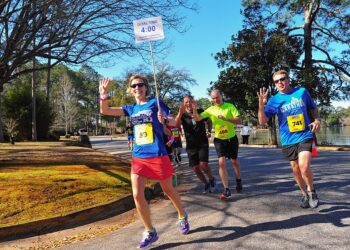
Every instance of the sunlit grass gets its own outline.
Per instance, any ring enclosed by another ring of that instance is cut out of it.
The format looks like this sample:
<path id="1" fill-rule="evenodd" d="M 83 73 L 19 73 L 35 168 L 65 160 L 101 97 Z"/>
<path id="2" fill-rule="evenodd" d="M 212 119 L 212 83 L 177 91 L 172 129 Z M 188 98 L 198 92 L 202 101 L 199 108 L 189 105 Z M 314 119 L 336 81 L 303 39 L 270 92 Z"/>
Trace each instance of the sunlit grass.
<path id="1" fill-rule="evenodd" d="M 117 159 L 106 153 L 98 152 L 88 148 L 76 147 L 68 147 L 61 143 L 32 143 L 28 142 L 11 145 L 0 144 L 0 226 L 5 226 L 23 223 L 62 215 L 112 201 L 131 194 L 130 179 L 130 166 L 125 163 L 120 163 Z"/>

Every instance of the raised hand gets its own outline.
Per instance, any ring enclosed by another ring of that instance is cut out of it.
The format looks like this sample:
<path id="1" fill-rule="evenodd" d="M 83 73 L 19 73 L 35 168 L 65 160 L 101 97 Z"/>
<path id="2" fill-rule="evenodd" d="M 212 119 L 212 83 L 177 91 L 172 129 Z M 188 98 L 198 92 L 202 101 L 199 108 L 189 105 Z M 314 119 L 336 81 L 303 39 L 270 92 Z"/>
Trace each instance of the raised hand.
<path id="1" fill-rule="evenodd" d="M 268 90 L 264 87 L 262 88 L 260 88 L 258 93 L 257 91 L 257 95 L 259 99 L 259 105 L 265 105 L 267 103 L 268 95 Z"/>
<path id="2" fill-rule="evenodd" d="M 181 115 L 186 111 L 186 107 L 185 106 L 183 103 L 180 103 L 179 108 L 179 114 Z"/>
<path id="3" fill-rule="evenodd" d="M 107 95 L 108 91 L 107 88 L 110 81 L 108 77 L 104 77 L 104 78 L 100 80 L 99 85 L 99 91 L 100 95 Z"/>

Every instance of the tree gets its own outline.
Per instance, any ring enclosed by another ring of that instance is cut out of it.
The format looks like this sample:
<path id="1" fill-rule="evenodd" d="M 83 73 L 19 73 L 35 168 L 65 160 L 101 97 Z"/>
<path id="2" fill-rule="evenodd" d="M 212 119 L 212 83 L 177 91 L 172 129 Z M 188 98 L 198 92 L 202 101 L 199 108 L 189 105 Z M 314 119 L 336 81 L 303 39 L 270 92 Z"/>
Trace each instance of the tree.
<path id="1" fill-rule="evenodd" d="M 71 80 L 68 74 L 64 73 L 60 78 L 59 83 L 58 98 L 58 102 L 57 104 L 58 110 L 57 114 L 56 119 L 64 121 L 66 135 L 70 132 L 71 132 L 76 122 L 77 115 L 78 113 L 78 109 L 77 105 L 78 101 L 76 94 L 76 92 L 74 88 Z"/>
<path id="2" fill-rule="evenodd" d="M 10 85 L 7 85 L 4 90 L 3 97 L 3 115 L 6 120 L 13 119 L 18 122 L 17 131 L 18 129 L 18 134 L 17 138 L 20 139 L 30 140 L 32 135 L 31 130 L 31 122 L 32 118 L 31 105 L 32 101 L 31 92 L 31 76 L 27 75 L 26 77 L 22 76 Z M 52 110 L 51 105 L 46 102 L 45 94 L 39 91 L 36 93 L 37 101 L 37 112 L 36 116 L 38 133 L 37 132 L 38 139 L 43 139 L 48 138 L 49 127 L 51 126 L 53 119 L 53 114 Z"/>
<path id="3" fill-rule="evenodd" d="M 37 70 L 52 67 L 62 62 L 80 64 L 98 57 L 99 62 L 108 62 L 108 58 L 118 56 L 139 54 L 148 50 L 147 44 L 139 46 L 134 43 L 133 21 L 148 16 L 162 16 L 164 24 L 169 28 L 182 32 L 183 17 L 176 13 L 182 8 L 193 9 L 194 5 L 187 0 L 162 1 L 158 0 L 144 0 L 138 1 L 128 0 L 116 1 L 94 0 L 85 1 L 59 0 L 44 1 L 40 0 L 25 1 L 19 0 L 9 0 L 0 2 L 0 37 L 1 41 L 0 52 L 0 93 L 5 83 L 9 82 L 22 74 L 30 72 L 34 69 L 21 70 L 20 66 L 27 64 L 35 57 L 43 59 L 52 59 L 51 63 L 41 65 Z"/>
<path id="4" fill-rule="evenodd" d="M 109 58 L 121 57 L 127 55 L 142 54 L 143 51 L 148 51 L 147 44 L 135 45 L 132 21 L 146 16 L 162 16 L 165 24 L 171 29 L 175 29 L 182 32 L 183 17 L 178 15 L 177 11 L 184 8 L 193 9 L 194 7 L 189 0 L 176 0 L 172 1 L 150 0 L 135 1 L 131 0 L 112 1 L 98 0 L 81 1 L 65 0 L 52 0 L 48 1 L 38 0 L 27 1 L 17 0 L 9 0 L 0 2 L 0 94 L 5 83 L 10 83 L 20 75 L 39 70 L 48 69 L 62 62 L 74 64 L 96 61 L 102 63 L 109 62 Z M 38 67 L 28 68 L 23 67 L 34 59 L 40 60 L 48 60 L 48 64 L 42 64 Z M 49 100 L 50 80 L 50 71 L 48 71 L 47 88 L 47 100 Z M 35 113 L 35 98 L 33 98 L 33 113 Z M 0 129 L 0 141 L 3 137 L 1 128 Z"/>
<path id="5" fill-rule="evenodd" d="M 331 99 L 349 99 L 350 87 L 350 69 L 349 56 L 350 50 L 348 45 L 350 44 L 350 1 L 320 0 L 265 0 L 261 1 L 243 0 L 242 2 L 244 6 L 256 6 L 256 12 L 251 14 L 263 15 L 265 19 L 270 25 L 274 24 L 288 35 L 302 39 L 303 45 L 304 58 L 298 65 L 299 74 L 298 79 L 301 85 L 305 86 L 310 92 L 312 96 L 318 100 L 321 104 L 329 104 Z"/>
<path id="6" fill-rule="evenodd" d="M 198 107 L 204 109 L 204 110 L 208 108 L 212 105 L 211 101 L 207 98 L 201 98 L 197 100 Z"/>
<path id="7" fill-rule="evenodd" d="M 232 43 L 225 49 L 215 55 L 219 67 L 224 69 L 219 74 L 218 80 L 214 82 L 212 88 L 220 89 L 223 92 L 225 100 L 229 101 L 235 104 L 242 113 L 243 116 L 257 118 L 258 99 L 256 95 L 259 88 L 266 87 L 272 95 L 276 93 L 275 87 L 272 81 L 272 75 L 275 69 L 282 68 L 295 69 L 299 58 L 301 54 L 301 44 L 298 38 L 291 37 L 276 29 L 267 29 L 268 25 L 261 15 L 256 14 L 257 10 L 260 6 L 249 6 L 244 11 L 244 24 L 243 29 L 239 31 L 237 35 L 232 36 Z M 269 123 L 271 131 L 270 144 L 277 144 L 276 124 L 273 118 Z"/>

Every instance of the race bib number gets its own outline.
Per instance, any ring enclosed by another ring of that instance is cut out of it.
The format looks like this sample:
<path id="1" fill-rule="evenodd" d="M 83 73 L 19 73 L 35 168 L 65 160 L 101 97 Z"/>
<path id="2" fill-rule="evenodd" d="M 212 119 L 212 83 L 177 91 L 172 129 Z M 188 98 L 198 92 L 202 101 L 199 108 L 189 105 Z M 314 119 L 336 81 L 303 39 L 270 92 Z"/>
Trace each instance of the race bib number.
<path id="1" fill-rule="evenodd" d="M 151 144 L 152 144 L 154 140 L 153 133 L 153 128 L 151 123 L 144 123 L 146 124 L 141 124 L 135 125 L 135 140 L 136 144 L 140 145 Z"/>
<path id="2" fill-rule="evenodd" d="M 305 125 L 304 116 L 303 114 L 300 114 L 296 115 L 292 115 L 287 117 L 287 120 L 290 133 L 291 132 L 296 132 L 303 131 L 305 129 Z"/>
<path id="3" fill-rule="evenodd" d="M 177 137 L 175 138 L 179 137 L 179 131 L 175 130 L 177 131 L 172 131 L 172 133 L 173 137 Z"/>
<path id="4" fill-rule="evenodd" d="M 225 125 L 219 125 L 218 128 L 218 137 L 221 138 L 227 138 L 229 135 L 229 131 L 227 126 Z"/>

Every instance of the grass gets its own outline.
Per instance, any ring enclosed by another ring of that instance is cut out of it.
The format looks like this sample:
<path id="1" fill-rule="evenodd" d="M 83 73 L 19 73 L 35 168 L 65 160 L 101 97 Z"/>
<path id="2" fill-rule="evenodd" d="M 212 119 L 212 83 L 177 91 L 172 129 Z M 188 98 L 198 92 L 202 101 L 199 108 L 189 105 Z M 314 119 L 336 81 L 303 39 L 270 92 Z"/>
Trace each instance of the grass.
<path id="1" fill-rule="evenodd" d="M 130 179 L 130 165 L 119 161 L 112 155 L 87 148 L 74 146 L 67 146 L 61 142 L 22 142 L 14 145 L 6 144 L 0 144 L 0 227 L 14 225 L 63 215 L 115 200 L 124 196 L 131 194 Z"/>

